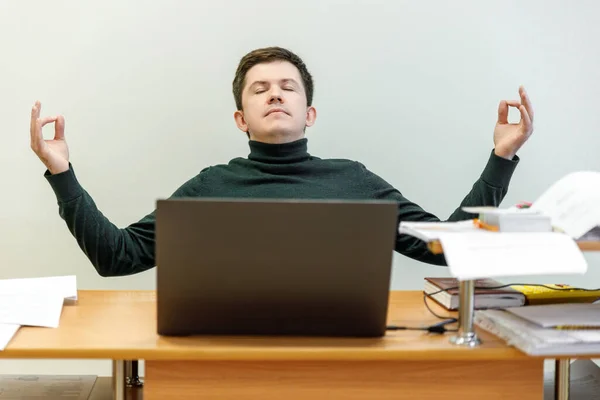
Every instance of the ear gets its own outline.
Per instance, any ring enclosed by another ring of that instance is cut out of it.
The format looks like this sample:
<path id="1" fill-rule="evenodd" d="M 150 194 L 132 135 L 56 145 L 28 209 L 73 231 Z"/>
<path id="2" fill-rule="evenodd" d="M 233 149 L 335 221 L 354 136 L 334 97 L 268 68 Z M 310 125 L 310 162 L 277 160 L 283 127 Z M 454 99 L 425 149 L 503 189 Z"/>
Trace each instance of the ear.
<path id="1" fill-rule="evenodd" d="M 308 127 L 312 126 L 315 122 L 317 115 L 316 109 L 313 107 L 311 106 L 307 108 L 306 117 L 305 125 Z"/>
<path id="2" fill-rule="evenodd" d="M 248 131 L 248 126 L 245 120 L 243 111 L 239 110 L 236 110 L 234 114 L 234 119 L 238 128 L 242 131 L 247 133 Z"/>

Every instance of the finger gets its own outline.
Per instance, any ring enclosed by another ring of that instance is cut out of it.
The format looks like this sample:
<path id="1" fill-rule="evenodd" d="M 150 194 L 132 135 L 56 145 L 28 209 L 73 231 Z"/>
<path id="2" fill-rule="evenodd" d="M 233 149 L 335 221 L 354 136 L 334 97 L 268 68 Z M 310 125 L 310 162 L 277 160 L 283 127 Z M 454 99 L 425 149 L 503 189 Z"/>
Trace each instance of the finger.
<path id="1" fill-rule="evenodd" d="M 532 122 L 527 110 L 525 106 L 521 105 L 519 109 L 521 115 L 521 119 L 524 129 L 524 130 L 528 135 L 532 128 Z"/>
<path id="2" fill-rule="evenodd" d="M 41 108 L 41 105 L 39 101 L 36 101 L 34 105 L 32 107 L 31 113 L 30 130 L 31 140 L 33 141 L 38 136 L 37 127 L 37 121 L 39 117 Z"/>
<path id="3" fill-rule="evenodd" d="M 498 113 L 498 123 L 503 124 L 507 124 L 508 122 L 508 106 L 507 101 L 503 100 L 499 102 Z"/>
<path id="4" fill-rule="evenodd" d="M 533 114 L 534 114 L 532 104 L 528 94 L 523 86 L 520 86 L 519 93 L 520 93 L 521 101 L 525 107 L 529 116 L 530 120 L 533 122 L 534 117 Z"/>
<path id="5" fill-rule="evenodd" d="M 36 119 L 39 118 L 40 113 L 41 109 L 41 103 L 38 101 L 36 101 L 33 106 L 31 116 Z"/>
<path id="6" fill-rule="evenodd" d="M 55 129 L 55 133 L 54 140 L 63 140 L 64 138 L 65 125 L 65 121 L 64 117 L 61 115 L 56 117 Z"/>
<path id="7" fill-rule="evenodd" d="M 518 108 L 520 107 L 522 103 L 518 100 L 504 100 L 507 104 L 508 106 Z"/>
<path id="8" fill-rule="evenodd" d="M 499 105 L 498 112 L 498 123 L 503 124 L 508 124 L 509 107 L 513 107 L 518 108 L 521 106 L 521 102 L 518 100 L 502 100 Z"/>
<path id="9" fill-rule="evenodd" d="M 36 147 L 36 148 L 40 146 L 44 139 L 43 137 L 42 128 L 48 123 L 56 121 L 56 117 L 46 117 L 42 118 L 38 118 L 35 122 L 35 126 L 31 138 L 31 142 L 32 146 Z"/>
<path id="10" fill-rule="evenodd" d="M 40 128 L 43 128 L 46 124 L 57 121 L 58 117 L 54 116 L 48 116 L 50 117 L 46 117 L 40 118 L 38 120 L 38 124 Z"/>

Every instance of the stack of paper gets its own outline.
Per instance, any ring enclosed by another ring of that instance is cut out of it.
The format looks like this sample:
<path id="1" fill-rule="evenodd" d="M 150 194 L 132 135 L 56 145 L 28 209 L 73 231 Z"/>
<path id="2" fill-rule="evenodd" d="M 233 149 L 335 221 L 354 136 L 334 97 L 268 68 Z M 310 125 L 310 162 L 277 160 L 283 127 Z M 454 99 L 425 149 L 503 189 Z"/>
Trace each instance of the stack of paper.
<path id="1" fill-rule="evenodd" d="M 31 326 L 53 328 L 58 328 L 64 302 L 77 301 L 77 288 L 75 276 L 54 276 L 56 277 L 22 278 L 0 280 L 0 351 L 4 349 L 21 326 Z"/>
<path id="2" fill-rule="evenodd" d="M 510 308 L 503 310 L 491 310 L 475 311 L 475 324 L 505 340 L 508 344 L 514 346 L 524 352 L 533 355 L 587 355 L 600 353 L 600 329 L 592 329 L 597 325 L 600 314 L 600 304 L 573 304 L 545 305 Z"/>

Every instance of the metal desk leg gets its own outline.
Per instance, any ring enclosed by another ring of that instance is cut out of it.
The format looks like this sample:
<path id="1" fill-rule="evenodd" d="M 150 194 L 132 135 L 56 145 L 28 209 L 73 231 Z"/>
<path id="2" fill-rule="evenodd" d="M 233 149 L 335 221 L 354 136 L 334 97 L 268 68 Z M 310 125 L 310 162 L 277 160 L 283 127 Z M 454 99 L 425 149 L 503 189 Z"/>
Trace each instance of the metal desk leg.
<path id="1" fill-rule="evenodd" d="M 467 280 L 465 281 L 460 281 L 459 294 L 460 298 L 459 303 L 459 321 L 458 334 L 450 339 L 453 344 L 471 347 L 475 347 L 481 344 L 481 342 L 474 330 L 474 298 L 475 280 Z"/>
<path id="2" fill-rule="evenodd" d="M 112 365 L 112 384 L 113 400 L 125 400 L 125 396 L 126 394 L 125 390 L 126 386 L 125 371 L 125 361 L 121 360 L 113 360 Z"/>
<path id="3" fill-rule="evenodd" d="M 570 359 L 566 358 L 567 359 L 556 359 L 555 364 L 555 400 L 569 400 L 570 390 Z"/>
<path id="4" fill-rule="evenodd" d="M 125 362 L 125 377 L 126 375 L 125 381 L 127 387 L 143 387 L 143 381 L 139 377 L 138 367 L 139 367 L 139 360 L 129 360 Z"/>

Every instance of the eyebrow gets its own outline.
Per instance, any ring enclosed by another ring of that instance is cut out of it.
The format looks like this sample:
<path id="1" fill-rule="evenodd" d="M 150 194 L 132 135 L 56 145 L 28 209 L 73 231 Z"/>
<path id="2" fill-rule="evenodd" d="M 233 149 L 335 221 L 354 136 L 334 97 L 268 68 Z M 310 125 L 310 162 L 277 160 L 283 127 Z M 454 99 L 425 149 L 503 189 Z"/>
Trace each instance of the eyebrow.
<path id="1" fill-rule="evenodd" d="M 281 79 L 280 82 L 285 84 L 286 83 L 291 83 L 297 86 L 299 86 L 298 82 L 295 80 L 291 78 L 284 78 L 286 79 Z M 269 82 L 260 80 L 261 81 L 254 81 L 248 88 L 250 89 L 257 85 L 265 85 Z"/>

